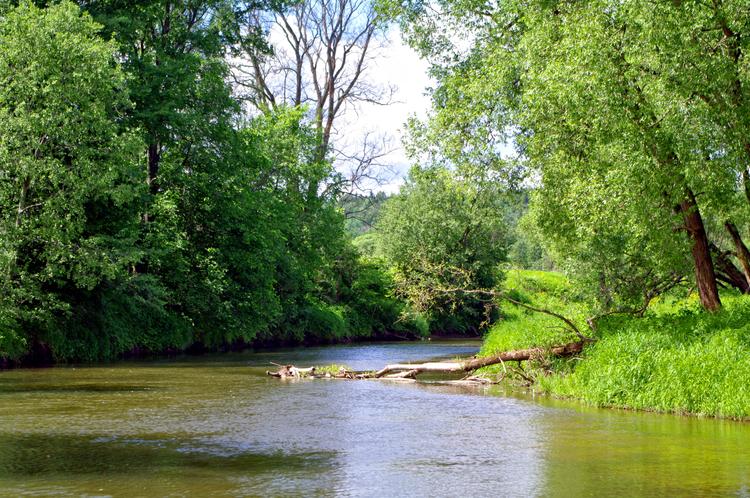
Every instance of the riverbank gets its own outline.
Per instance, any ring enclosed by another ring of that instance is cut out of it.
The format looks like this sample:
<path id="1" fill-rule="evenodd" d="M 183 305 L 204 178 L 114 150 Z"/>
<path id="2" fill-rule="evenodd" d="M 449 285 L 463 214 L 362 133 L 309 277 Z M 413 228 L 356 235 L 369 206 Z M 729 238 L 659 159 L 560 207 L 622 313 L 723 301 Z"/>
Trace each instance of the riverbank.
<path id="1" fill-rule="evenodd" d="M 724 307 L 719 313 L 705 313 L 694 298 L 669 297 L 656 301 L 643 317 L 613 316 L 600 320 L 595 333 L 596 343 L 589 345 L 580 358 L 537 362 L 526 366 L 528 376 L 534 380 L 534 389 L 555 396 L 579 399 L 591 405 L 738 419 L 750 419 L 750 297 L 727 294 L 722 296 Z M 487 355 L 506 350 L 566 343 L 576 338 L 563 328 L 556 318 L 527 311 L 505 307 L 504 318 L 494 325 L 486 337 L 480 354 Z M 559 312 L 571 318 L 585 328 L 586 305 L 564 276 L 555 273 L 513 270 L 509 272 L 506 287 L 517 299 Z"/>

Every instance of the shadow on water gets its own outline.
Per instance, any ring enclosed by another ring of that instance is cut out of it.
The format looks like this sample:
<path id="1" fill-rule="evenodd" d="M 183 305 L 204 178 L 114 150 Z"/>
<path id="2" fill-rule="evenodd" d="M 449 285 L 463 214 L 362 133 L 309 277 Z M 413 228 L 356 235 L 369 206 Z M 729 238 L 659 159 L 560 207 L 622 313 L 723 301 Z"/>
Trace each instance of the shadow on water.
<path id="1" fill-rule="evenodd" d="M 0 476 L 7 478 L 21 478 L 33 476 L 64 474 L 69 475 L 96 475 L 101 477 L 114 474 L 130 474 L 139 475 L 156 472 L 165 467 L 179 468 L 186 472 L 196 469 L 217 468 L 223 473 L 239 472 L 256 474 L 277 472 L 281 468 L 291 471 L 321 472 L 334 466 L 336 456 L 334 452 L 266 453 L 220 448 L 154 438 L 113 438 L 109 436 L 82 436 L 42 434 L 16 434 L 0 433 Z"/>
<path id="2" fill-rule="evenodd" d="M 337 493 L 341 463 L 336 452 L 324 451 L 295 452 L 291 451 L 256 451 L 252 448 L 228 448 L 175 438 L 137 437 L 115 438 L 108 436 L 76 436 L 72 435 L 0 433 L 0 496 L 201 496 L 288 496 L 305 489 L 307 496 L 329 496 Z"/>
<path id="3" fill-rule="evenodd" d="M 155 387 L 149 386 L 125 384 L 101 383 L 69 384 L 39 383 L 24 383 L 20 384 L 4 383 L 0 383 L 0 395 L 18 393 L 33 393 L 37 394 L 54 393 L 71 393 L 75 394 L 96 393 L 112 393 L 153 391 Z"/>

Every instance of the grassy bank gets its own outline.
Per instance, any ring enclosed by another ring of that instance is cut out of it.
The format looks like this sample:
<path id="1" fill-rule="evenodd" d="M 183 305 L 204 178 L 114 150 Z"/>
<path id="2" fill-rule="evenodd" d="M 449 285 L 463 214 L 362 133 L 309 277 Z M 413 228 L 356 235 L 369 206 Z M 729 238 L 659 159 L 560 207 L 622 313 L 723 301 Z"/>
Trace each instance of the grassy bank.
<path id="1" fill-rule="evenodd" d="M 601 321 L 596 334 L 597 342 L 589 346 L 581 358 L 558 360 L 530 366 L 536 381 L 535 388 L 556 396 L 573 397 L 594 405 L 733 418 L 750 418 L 750 296 L 723 295 L 724 308 L 718 313 L 706 313 L 691 299 L 672 298 L 656 301 L 644 317 L 614 316 Z M 556 318 L 505 306 L 504 319 L 495 324 L 485 338 L 482 354 L 532 346 L 544 346 L 572 341 L 576 338 L 561 327 Z M 587 307 L 564 276 L 552 273 L 513 270 L 509 273 L 506 286 L 521 300 L 562 313 L 584 326 Z"/>

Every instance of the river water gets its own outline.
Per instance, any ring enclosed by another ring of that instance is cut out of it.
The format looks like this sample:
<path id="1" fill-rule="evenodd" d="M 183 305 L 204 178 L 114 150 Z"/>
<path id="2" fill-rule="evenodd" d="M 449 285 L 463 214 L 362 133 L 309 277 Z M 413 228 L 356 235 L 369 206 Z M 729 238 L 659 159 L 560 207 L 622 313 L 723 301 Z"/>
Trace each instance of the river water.
<path id="1" fill-rule="evenodd" d="M 476 342 L 429 342 L 419 343 L 342 346 L 119 363 L 105 366 L 17 370 L 0 373 L 0 496 L 430 496 L 750 496 L 750 423 L 587 408 L 575 403 L 513 395 L 496 388 L 446 386 L 440 384 L 329 380 L 283 381 L 263 375 L 271 361 L 301 366 L 343 363 L 357 369 L 374 369 L 393 361 L 414 361 L 471 354 L 479 348 Z"/>

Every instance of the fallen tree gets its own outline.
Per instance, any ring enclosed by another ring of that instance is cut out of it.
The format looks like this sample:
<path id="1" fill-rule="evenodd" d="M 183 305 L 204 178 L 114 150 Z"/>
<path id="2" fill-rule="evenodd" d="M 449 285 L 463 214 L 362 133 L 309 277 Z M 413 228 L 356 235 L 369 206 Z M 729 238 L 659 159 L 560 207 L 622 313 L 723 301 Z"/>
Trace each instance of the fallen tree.
<path id="1" fill-rule="evenodd" d="M 548 348 L 541 347 L 508 351 L 489 356 L 448 362 L 404 363 L 386 365 L 383 369 L 372 372 L 355 372 L 342 368 L 337 372 L 317 376 L 315 367 L 307 368 L 299 368 L 292 365 L 279 365 L 279 370 L 275 372 L 266 371 L 267 375 L 282 378 L 300 378 L 305 377 L 314 378 L 369 379 L 414 379 L 418 375 L 425 372 L 438 373 L 470 373 L 484 367 L 507 362 L 518 362 L 549 357 L 566 357 L 578 354 L 590 340 L 582 340 Z M 471 376 L 462 380 L 472 382 L 487 382 L 480 377 Z"/>
<path id="2" fill-rule="evenodd" d="M 418 374 L 424 372 L 441 372 L 446 373 L 469 372 L 488 366 L 505 362 L 516 361 L 523 361 L 540 358 L 548 355 L 558 357 L 569 356 L 579 353 L 583 350 L 584 341 L 579 341 L 549 348 L 533 348 L 503 352 L 495 355 L 454 362 L 433 362 L 418 364 L 396 364 L 388 365 L 373 374 L 373 378 L 379 378 L 394 372 L 407 371 L 412 371 Z"/>

